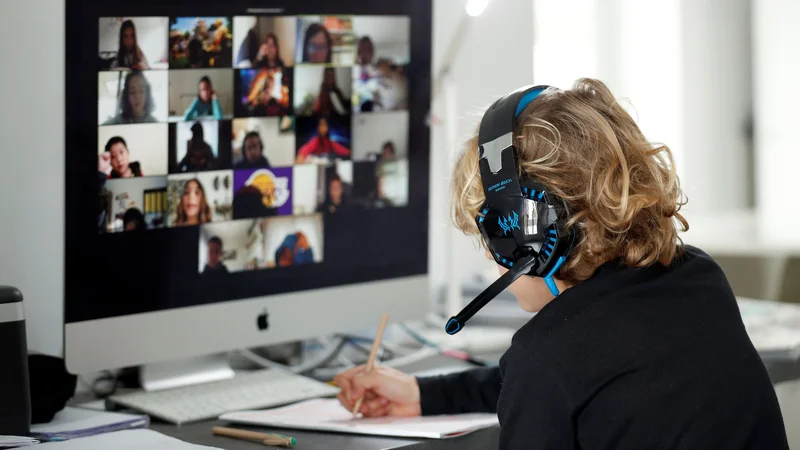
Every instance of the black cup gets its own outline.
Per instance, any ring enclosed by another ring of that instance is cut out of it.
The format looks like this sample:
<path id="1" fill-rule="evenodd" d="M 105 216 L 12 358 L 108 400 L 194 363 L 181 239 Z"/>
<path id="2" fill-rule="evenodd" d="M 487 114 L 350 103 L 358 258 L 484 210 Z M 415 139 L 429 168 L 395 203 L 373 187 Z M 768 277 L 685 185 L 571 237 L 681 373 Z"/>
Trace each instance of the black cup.
<path id="1" fill-rule="evenodd" d="M 27 346 L 22 293 L 16 288 L 5 286 L 0 286 L 0 368 L 0 435 L 26 436 L 30 433 L 31 413 L 30 387 L 29 383 Z"/>

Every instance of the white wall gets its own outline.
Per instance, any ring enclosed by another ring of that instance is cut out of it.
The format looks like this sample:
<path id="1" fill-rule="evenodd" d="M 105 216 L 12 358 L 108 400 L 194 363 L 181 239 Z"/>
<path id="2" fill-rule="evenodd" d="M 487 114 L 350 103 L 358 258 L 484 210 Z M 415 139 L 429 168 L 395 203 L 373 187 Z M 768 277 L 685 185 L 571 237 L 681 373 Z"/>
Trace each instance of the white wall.
<path id="1" fill-rule="evenodd" d="M 280 246 L 288 235 L 299 231 L 305 234 L 313 251 L 314 262 L 322 262 L 324 258 L 323 237 L 323 226 L 321 214 L 306 216 L 294 216 L 280 217 L 267 219 L 266 232 L 266 260 L 277 263 L 274 259 L 275 252 Z"/>
<path id="2" fill-rule="evenodd" d="M 112 137 L 119 136 L 125 140 L 128 148 L 130 162 L 140 162 L 142 169 L 142 173 L 146 176 L 166 175 L 168 171 L 168 124 L 139 124 L 104 126 L 98 128 L 98 153 L 103 153 L 108 140 Z"/>
<path id="3" fill-rule="evenodd" d="M 64 144 L 64 36 L 64 0 L 4 0 L 0 16 L 0 41 L 12 44 L 2 46 L 6 68 L 1 74 L 0 88 L 0 132 L 2 147 L 0 154 L 0 191 L 15 194 L 0 196 L 2 231 L 0 235 L 0 284 L 17 286 L 25 297 L 26 326 L 29 348 L 52 355 L 62 354 L 63 308 Z M 47 61 L 48 70 L 13 70 L 9 68 L 39 67 L 42 61 Z"/>
<path id="4" fill-rule="evenodd" d="M 116 117 L 120 106 L 119 101 L 124 89 L 124 81 L 128 72 L 116 71 L 98 73 L 98 123 L 102 124 L 108 120 Z M 153 110 L 150 114 L 159 122 L 166 122 L 168 114 L 168 71 L 159 70 L 142 72 L 150 87 L 153 104 Z"/>
<path id="5" fill-rule="evenodd" d="M 409 42 L 410 22 L 408 18 L 402 17 L 360 16 L 354 16 L 353 21 L 353 31 L 357 38 L 369 36 L 375 46 L 374 61 L 383 58 L 388 58 L 398 64 L 406 64 L 409 59 Z"/>
<path id="6" fill-rule="evenodd" d="M 336 171 L 343 183 L 348 184 L 353 184 L 353 162 L 344 160 L 336 160 L 335 164 L 336 166 Z M 327 189 L 327 187 L 324 188 Z"/>
<path id="7" fill-rule="evenodd" d="M 463 48 L 454 64 L 456 109 L 459 113 L 456 133 L 461 143 L 474 132 L 483 110 L 494 100 L 519 87 L 533 82 L 533 19 L 532 2 L 528 0 L 504 0 L 490 2 L 485 12 L 474 20 L 465 35 L 459 37 Z M 449 264 L 455 264 L 457 273 L 466 278 L 477 272 L 492 268 L 491 262 L 486 259 L 475 238 L 465 237 L 453 227 L 449 214 L 449 186 L 452 161 L 444 124 L 431 127 L 431 167 L 429 261 L 432 295 L 438 297 L 440 287 L 444 285 Z M 433 4 L 434 9 L 433 46 L 433 72 L 440 68 L 447 49 L 464 11 L 465 2 L 459 0 L 436 0 Z M 444 119 L 445 103 L 443 97 L 433 100 L 433 115 L 440 120 Z M 458 249 L 455 258 L 447 255 L 442 244 L 448 237 L 448 233 L 452 236 Z"/>
<path id="8" fill-rule="evenodd" d="M 387 141 L 393 141 L 397 158 L 405 158 L 408 154 L 408 135 L 409 117 L 407 111 L 398 111 L 394 112 L 379 112 L 354 115 L 352 122 L 352 158 L 355 162 L 368 159 L 368 154 L 372 153 L 381 154 L 383 144 Z"/>
<path id="9" fill-rule="evenodd" d="M 243 156 L 242 147 L 245 135 L 250 131 L 258 131 L 264 145 L 264 154 L 272 167 L 291 167 L 294 163 L 296 150 L 294 132 L 280 133 L 279 124 L 280 118 L 276 117 L 268 118 L 246 118 L 233 120 L 233 141 L 232 145 L 234 163 L 240 161 Z"/>
<path id="10" fill-rule="evenodd" d="M 795 0 L 753 0 L 754 91 L 755 137 L 757 152 L 757 175 L 758 228 L 777 241 L 800 242 L 800 207 L 797 200 L 798 172 L 800 161 L 796 134 L 798 113 L 797 106 L 800 95 L 800 58 L 797 53 L 800 46 L 800 3 Z"/>
<path id="11" fill-rule="evenodd" d="M 171 116 L 177 116 L 181 120 L 187 109 L 197 97 L 199 80 L 204 76 L 208 76 L 212 83 L 212 87 L 218 96 L 218 100 L 224 116 L 228 118 L 233 116 L 234 88 L 234 71 L 230 69 L 188 69 L 184 70 L 169 70 L 169 107 Z"/>
<path id="12" fill-rule="evenodd" d="M 113 18 L 102 18 L 99 22 L 99 33 L 100 38 L 99 47 L 99 52 L 117 52 L 119 47 L 119 34 L 121 25 L 124 20 L 132 19 L 137 33 L 138 44 L 147 59 L 151 69 L 168 69 L 168 50 L 169 20 L 165 17 L 115 17 Z M 45 3 L 63 5 L 63 1 L 51 1 Z"/>

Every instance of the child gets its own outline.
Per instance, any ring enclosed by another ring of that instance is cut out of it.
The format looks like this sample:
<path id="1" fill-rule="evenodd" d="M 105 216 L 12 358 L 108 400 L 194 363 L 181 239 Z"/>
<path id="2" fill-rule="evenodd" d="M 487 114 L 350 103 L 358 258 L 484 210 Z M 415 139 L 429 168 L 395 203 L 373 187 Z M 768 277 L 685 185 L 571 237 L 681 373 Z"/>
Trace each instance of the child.
<path id="1" fill-rule="evenodd" d="M 211 81 L 208 76 L 203 76 L 198 83 L 198 95 L 190 106 L 186 111 L 184 115 L 184 121 L 190 121 L 202 117 L 212 117 L 217 120 L 222 120 L 223 116 L 219 101 L 217 94 L 213 89 Z"/>
<path id="2" fill-rule="evenodd" d="M 487 411 L 497 413 L 501 424 L 499 449 L 722 449 L 788 449 L 785 429 L 774 389 L 762 362 L 745 331 L 733 293 L 721 269 L 702 251 L 682 244 L 676 232 L 689 226 L 678 211 L 683 203 L 671 153 L 667 146 L 650 144 L 603 82 L 582 78 L 569 90 L 545 89 L 529 103 L 517 106 L 513 134 L 518 171 L 523 178 L 535 180 L 567 206 L 566 232 L 575 232 L 574 244 L 555 274 L 553 290 L 543 278 L 523 275 L 509 287 L 524 310 L 538 313 L 517 332 L 499 366 L 439 377 L 418 379 L 384 367 L 365 375 L 361 366 L 338 375 L 334 381 L 342 388 L 339 399 L 349 409 L 364 395 L 361 412 L 368 416 L 409 416 Z M 468 235 L 478 233 L 477 218 L 485 199 L 482 177 L 493 172 L 478 169 L 494 150 L 487 144 L 478 155 L 477 138 L 471 139 L 456 165 L 453 180 L 455 224 Z M 536 225 L 525 217 L 523 227 Z"/>

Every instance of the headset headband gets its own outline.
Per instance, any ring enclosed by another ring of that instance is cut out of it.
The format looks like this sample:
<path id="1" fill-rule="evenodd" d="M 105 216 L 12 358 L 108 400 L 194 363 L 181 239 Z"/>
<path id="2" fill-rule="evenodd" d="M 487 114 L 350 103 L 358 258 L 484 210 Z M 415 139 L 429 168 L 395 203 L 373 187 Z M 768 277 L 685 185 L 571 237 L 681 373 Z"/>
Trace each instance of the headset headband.
<path id="1" fill-rule="evenodd" d="M 487 110 L 482 119 L 479 129 L 479 162 L 485 195 L 488 200 L 511 193 L 520 193 L 519 176 L 516 159 L 513 149 L 513 134 L 517 117 L 538 95 L 549 87 L 544 85 L 523 87 L 498 100 Z"/>

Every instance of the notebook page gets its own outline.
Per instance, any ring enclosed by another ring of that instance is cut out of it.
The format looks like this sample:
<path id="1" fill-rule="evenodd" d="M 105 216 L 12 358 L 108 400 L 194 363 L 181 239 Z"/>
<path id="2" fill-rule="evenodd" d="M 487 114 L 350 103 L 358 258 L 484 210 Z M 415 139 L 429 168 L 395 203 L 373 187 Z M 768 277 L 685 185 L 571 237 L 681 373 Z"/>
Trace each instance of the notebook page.
<path id="1" fill-rule="evenodd" d="M 467 414 L 448 416 L 435 416 L 404 418 L 393 417 L 373 418 L 356 418 L 335 399 L 314 399 L 279 408 L 260 411 L 246 411 L 224 414 L 219 419 L 237 423 L 299 429 L 342 432 L 360 434 L 404 437 L 443 438 L 459 435 L 479 429 L 498 425 L 497 415 L 491 414 Z"/>

